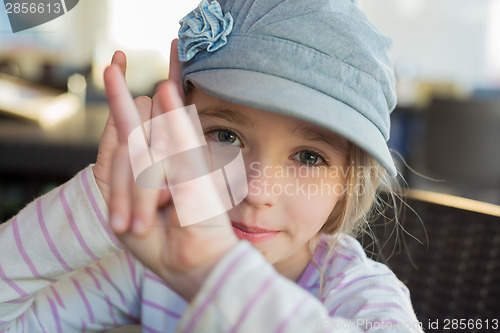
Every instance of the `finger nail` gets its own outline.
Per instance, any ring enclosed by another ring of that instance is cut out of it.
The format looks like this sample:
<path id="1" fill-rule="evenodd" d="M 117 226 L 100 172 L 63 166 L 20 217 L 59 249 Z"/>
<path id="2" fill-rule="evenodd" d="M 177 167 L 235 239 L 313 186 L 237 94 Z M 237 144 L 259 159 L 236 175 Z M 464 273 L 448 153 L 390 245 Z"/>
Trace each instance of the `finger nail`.
<path id="1" fill-rule="evenodd" d="M 121 230 L 123 226 L 123 220 L 120 215 L 114 214 L 113 214 L 110 219 L 111 227 L 114 229 Z"/>

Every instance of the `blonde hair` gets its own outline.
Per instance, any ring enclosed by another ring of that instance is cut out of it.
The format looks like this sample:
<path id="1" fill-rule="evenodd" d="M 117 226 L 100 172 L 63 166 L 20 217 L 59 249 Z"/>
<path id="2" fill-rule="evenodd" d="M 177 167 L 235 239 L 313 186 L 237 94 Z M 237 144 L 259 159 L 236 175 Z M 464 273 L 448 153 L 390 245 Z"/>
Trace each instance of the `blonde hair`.
<path id="1" fill-rule="evenodd" d="M 366 152 L 354 144 L 349 143 L 348 154 L 348 170 L 346 182 L 346 192 L 342 199 L 338 201 L 322 228 L 320 229 L 319 234 L 336 235 L 336 237 L 329 238 L 327 253 L 321 266 L 317 263 L 314 254 L 319 242 L 319 236 L 312 239 L 309 245 L 313 261 L 320 271 L 320 285 L 319 294 L 321 294 L 324 284 L 324 272 L 329 259 L 333 256 L 339 235 L 345 234 L 357 237 L 364 233 L 368 234 L 373 237 L 370 230 L 370 222 L 389 207 L 395 210 L 396 222 L 399 208 L 397 204 L 397 190 L 398 186 L 394 178 L 387 174 L 385 168 Z M 390 200 L 384 199 L 378 194 L 383 188 Z"/>

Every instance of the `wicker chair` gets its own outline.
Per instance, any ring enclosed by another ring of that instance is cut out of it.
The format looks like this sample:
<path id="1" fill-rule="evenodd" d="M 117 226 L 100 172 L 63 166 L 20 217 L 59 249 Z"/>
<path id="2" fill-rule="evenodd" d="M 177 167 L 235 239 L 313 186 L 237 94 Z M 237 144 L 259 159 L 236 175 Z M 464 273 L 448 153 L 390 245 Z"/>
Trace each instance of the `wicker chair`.
<path id="1" fill-rule="evenodd" d="M 405 200 L 410 208 L 403 209 L 400 219 L 401 228 L 394 229 L 394 225 L 386 222 L 390 215 L 375 221 L 372 228 L 378 240 L 374 242 L 367 236 L 360 238 L 368 253 L 372 253 L 374 258 L 389 265 L 400 279 L 409 287 L 417 316 L 426 331 L 439 332 L 500 332 L 500 206 L 493 205 L 466 199 L 422 191 L 411 191 Z"/>

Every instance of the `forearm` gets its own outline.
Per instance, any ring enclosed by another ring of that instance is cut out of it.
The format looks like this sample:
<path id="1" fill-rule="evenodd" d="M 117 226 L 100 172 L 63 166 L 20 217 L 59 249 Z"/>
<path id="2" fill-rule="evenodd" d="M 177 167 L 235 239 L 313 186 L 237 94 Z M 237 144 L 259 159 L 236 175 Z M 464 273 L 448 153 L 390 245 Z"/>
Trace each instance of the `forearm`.
<path id="1" fill-rule="evenodd" d="M 91 167 L 88 167 L 68 182 L 31 203 L 10 220 L 0 227 L 0 243 L 2 247 L 2 255 L 0 259 L 1 290 L 0 295 L 0 320 L 5 323 L 21 315 L 33 300 L 33 295 L 54 282 L 65 277 L 71 272 L 101 259 L 118 250 L 120 245 L 107 225 L 107 209 L 96 185 Z"/>
<path id="2" fill-rule="evenodd" d="M 328 329 L 325 323 L 332 327 L 332 322 L 325 306 L 314 297 L 291 281 L 278 274 L 264 259 L 260 254 L 247 243 L 240 243 L 237 248 L 233 249 L 214 270 L 182 318 L 178 327 L 178 332 L 219 331 L 244 332 L 305 332 L 321 332 Z M 337 327 L 343 328 L 347 327 L 346 331 L 354 332 L 345 319 L 333 319 Z"/>
<path id="3" fill-rule="evenodd" d="M 249 244 L 240 242 L 237 247 L 225 256 L 213 270 L 183 316 L 178 327 L 178 332 L 220 331 L 241 332 L 363 332 L 421 332 L 408 297 L 399 286 L 398 280 L 384 265 L 364 267 L 358 264 L 347 267 L 341 261 L 335 269 L 341 269 L 341 274 L 335 274 L 336 278 L 328 280 L 319 301 L 316 294 L 308 291 L 277 273 L 271 265 L 267 263 L 260 253 Z"/>

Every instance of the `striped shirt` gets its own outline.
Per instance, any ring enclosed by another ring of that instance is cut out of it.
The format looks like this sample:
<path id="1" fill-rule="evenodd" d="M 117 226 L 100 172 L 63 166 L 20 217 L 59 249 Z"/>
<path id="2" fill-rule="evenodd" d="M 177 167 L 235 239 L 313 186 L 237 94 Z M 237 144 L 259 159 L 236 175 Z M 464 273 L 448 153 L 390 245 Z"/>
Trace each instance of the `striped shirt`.
<path id="1" fill-rule="evenodd" d="M 324 287 L 319 295 L 320 274 L 314 263 L 309 264 L 296 284 L 278 274 L 249 243 L 242 241 L 217 264 L 192 302 L 188 304 L 159 278 L 131 256 L 114 236 L 107 223 L 107 208 L 97 186 L 90 166 L 66 183 L 31 203 L 10 220 L 0 226 L 0 332 L 92 332 L 110 329 L 123 325 L 140 324 L 143 332 L 326 332 L 334 331 L 358 332 L 421 332 L 410 302 L 408 290 L 386 266 L 368 259 L 359 243 L 349 236 L 342 236 L 334 254 L 325 264 Z M 326 246 L 323 239 L 314 255 L 321 266 L 325 260 Z"/>

